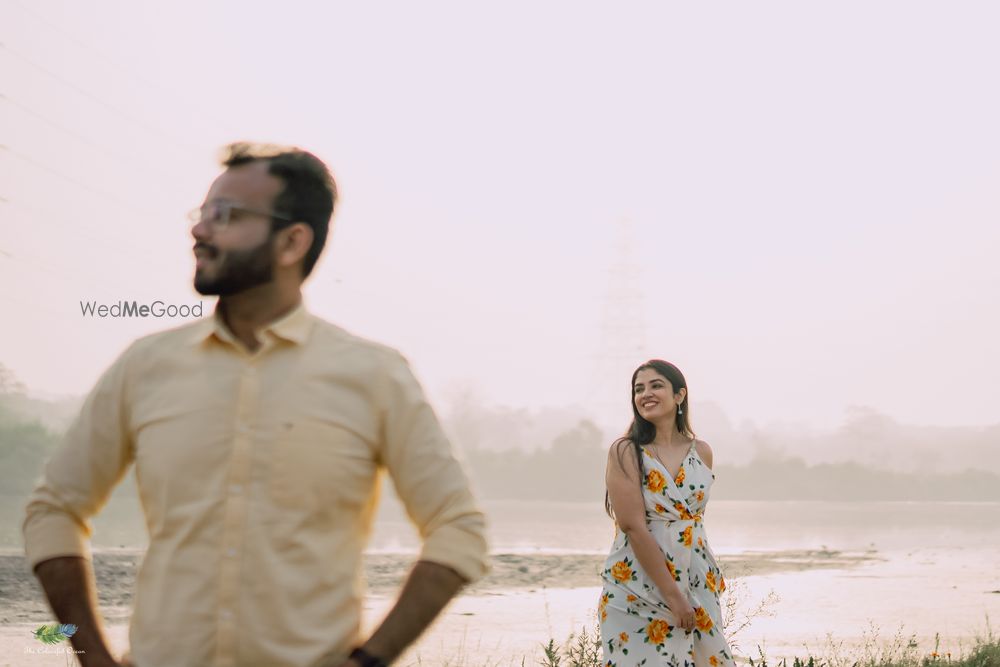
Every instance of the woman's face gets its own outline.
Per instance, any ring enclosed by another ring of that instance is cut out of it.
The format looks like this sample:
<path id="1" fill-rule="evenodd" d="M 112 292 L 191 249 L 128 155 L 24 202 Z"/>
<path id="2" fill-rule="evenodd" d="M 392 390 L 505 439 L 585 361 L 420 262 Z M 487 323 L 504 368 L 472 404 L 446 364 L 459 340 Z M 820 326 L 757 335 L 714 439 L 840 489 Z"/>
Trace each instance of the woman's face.
<path id="1" fill-rule="evenodd" d="M 637 373 L 633 387 L 633 400 L 639 415 L 648 421 L 656 421 L 666 417 L 672 416 L 676 409 L 677 403 L 683 400 L 683 393 L 674 394 L 671 383 L 654 369 L 650 368 L 644 368 Z"/>

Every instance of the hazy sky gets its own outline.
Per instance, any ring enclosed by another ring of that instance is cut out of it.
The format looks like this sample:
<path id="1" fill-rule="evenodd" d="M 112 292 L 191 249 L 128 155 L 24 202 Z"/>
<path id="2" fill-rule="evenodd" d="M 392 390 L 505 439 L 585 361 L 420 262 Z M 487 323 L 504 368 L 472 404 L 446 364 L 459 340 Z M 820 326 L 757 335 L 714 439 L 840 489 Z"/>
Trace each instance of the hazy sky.
<path id="1" fill-rule="evenodd" d="M 688 375 L 693 398 L 718 402 L 734 421 L 796 421 L 823 427 L 839 423 L 850 405 L 869 405 L 907 423 L 949 425 L 999 422 L 1000 223 L 1000 6 L 989 2 L 683 3 L 281 3 L 0 2 L 0 212 L 0 360 L 36 392 L 83 393 L 133 337 L 184 321 L 88 319 L 80 315 L 80 300 L 197 303 L 186 212 L 199 203 L 216 172 L 216 150 L 237 138 L 296 143 L 329 161 L 343 194 L 330 244 L 305 292 L 309 306 L 322 317 L 403 350 L 438 403 L 470 390 L 487 402 L 529 407 L 596 404 L 613 375 L 622 393 L 641 354 L 630 349 L 632 338 L 645 337 L 646 354 L 675 361 Z M 627 219 L 632 259 L 623 264 L 615 239 Z"/>

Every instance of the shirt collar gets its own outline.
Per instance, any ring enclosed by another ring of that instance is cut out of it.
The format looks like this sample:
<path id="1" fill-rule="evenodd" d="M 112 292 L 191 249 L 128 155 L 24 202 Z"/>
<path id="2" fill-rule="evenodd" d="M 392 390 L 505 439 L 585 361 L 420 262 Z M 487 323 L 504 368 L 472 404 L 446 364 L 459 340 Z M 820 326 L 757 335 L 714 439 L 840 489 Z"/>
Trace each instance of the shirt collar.
<path id="1" fill-rule="evenodd" d="M 313 325 L 312 316 L 306 308 L 304 302 L 300 301 L 294 308 L 284 315 L 261 327 L 257 330 L 258 338 L 262 340 L 267 336 L 260 335 L 269 333 L 278 338 L 297 344 L 303 344 L 307 341 Z M 200 343 L 214 337 L 219 340 L 233 344 L 237 342 L 235 337 L 224 322 L 217 302 L 212 317 L 201 322 L 192 336 L 191 341 L 195 343 Z"/>

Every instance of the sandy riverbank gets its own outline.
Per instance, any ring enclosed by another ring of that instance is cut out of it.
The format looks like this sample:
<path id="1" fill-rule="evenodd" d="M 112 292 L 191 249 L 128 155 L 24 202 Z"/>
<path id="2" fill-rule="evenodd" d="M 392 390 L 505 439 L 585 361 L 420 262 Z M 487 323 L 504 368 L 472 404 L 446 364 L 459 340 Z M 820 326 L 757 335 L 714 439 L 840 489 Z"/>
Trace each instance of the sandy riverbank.
<path id="1" fill-rule="evenodd" d="M 599 586 L 599 572 L 605 558 L 600 554 L 542 553 L 501 553 L 492 555 L 492 571 L 488 576 L 464 592 L 466 596 L 479 596 L 519 590 L 530 592 L 542 589 L 569 589 Z M 824 568 L 842 569 L 877 559 L 876 553 L 850 553 L 818 550 L 811 551 L 749 552 L 738 555 L 719 557 L 728 579 Z M 22 554 L 8 552 L 0 556 L 0 624 L 46 622 L 52 620 L 38 584 L 30 573 Z M 131 603 L 136 568 L 142 553 L 134 550 L 108 550 L 95 552 L 93 560 L 101 608 L 109 623 L 127 619 L 127 610 Z M 389 596 L 400 587 L 416 556 L 405 554 L 379 554 L 366 556 L 366 573 L 370 594 L 375 597 Z"/>

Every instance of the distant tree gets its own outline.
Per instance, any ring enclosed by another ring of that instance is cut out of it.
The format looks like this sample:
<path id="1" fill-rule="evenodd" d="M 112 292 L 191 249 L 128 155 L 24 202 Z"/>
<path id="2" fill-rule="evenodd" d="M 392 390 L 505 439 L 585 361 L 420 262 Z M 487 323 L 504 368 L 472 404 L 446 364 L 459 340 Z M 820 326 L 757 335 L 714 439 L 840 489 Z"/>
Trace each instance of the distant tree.
<path id="1" fill-rule="evenodd" d="M 61 438 L 37 422 L 26 422 L 7 417 L 0 424 L 0 496 L 22 496 L 30 491 L 41 472 L 43 464 L 60 443 Z"/>
<path id="2" fill-rule="evenodd" d="M 0 395 L 12 395 L 25 393 L 26 388 L 17 378 L 13 371 L 0 362 Z"/>

